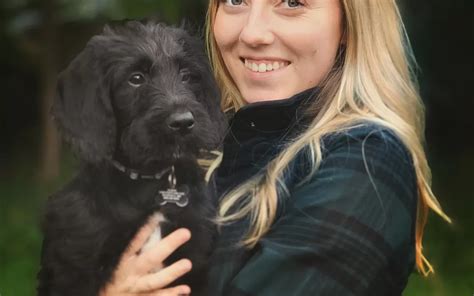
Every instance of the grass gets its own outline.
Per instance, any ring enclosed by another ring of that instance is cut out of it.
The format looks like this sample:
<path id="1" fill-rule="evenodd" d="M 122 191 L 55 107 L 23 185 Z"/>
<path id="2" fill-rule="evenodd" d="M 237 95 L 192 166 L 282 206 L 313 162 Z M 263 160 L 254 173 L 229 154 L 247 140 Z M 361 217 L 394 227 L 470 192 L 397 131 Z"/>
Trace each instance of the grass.
<path id="1" fill-rule="evenodd" d="M 425 237 L 425 253 L 436 269 L 436 275 L 425 278 L 413 272 L 404 295 L 409 296 L 449 296 L 474 295 L 474 230 L 468 226 L 473 225 L 474 219 L 472 213 L 473 199 L 466 189 L 469 184 L 469 168 L 473 166 L 474 162 L 472 158 L 461 162 L 451 162 L 448 166 L 442 161 L 432 170 L 437 173 L 435 180 L 440 180 L 434 190 L 444 197 L 447 212 L 454 219 L 454 225 L 449 225 L 434 215 L 431 215 Z M 74 161 L 69 155 L 63 162 L 63 176 L 56 181 L 46 184 L 36 181 L 32 171 L 28 166 L 28 160 L 21 165 L 10 175 L 0 179 L 0 217 L 1 221 L 0 236 L 0 296 L 24 296 L 35 295 L 36 280 L 41 244 L 41 236 L 39 224 L 43 203 L 49 194 L 57 189 L 69 179 L 72 174 Z"/>

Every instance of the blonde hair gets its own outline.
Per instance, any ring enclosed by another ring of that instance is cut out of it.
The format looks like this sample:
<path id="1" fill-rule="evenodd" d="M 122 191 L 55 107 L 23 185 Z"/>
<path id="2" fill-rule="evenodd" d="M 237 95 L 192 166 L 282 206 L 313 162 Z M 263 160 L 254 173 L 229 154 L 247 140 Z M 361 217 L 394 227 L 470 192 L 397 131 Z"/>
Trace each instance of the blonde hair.
<path id="1" fill-rule="evenodd" d="M 323 136 L 346 129 L 363 120 L 380 124 L 394 131 L 404 143 L 411 154 L 416 172 L 418 191 L 418 208 L 416 224 L 416 264 L 419 271 L 425 276 L 434 271 L 422 251 L 422 239 L 428 213 L 430 208 L 450 223 L 449 217 L 443 212 L 439 203 L 431 190 L 431 174 L 423 147 L 424 139 L 424 107 L 419 94 L 413 67 L 416 65 L 401 17 L 395 0 L 341 0 L 344 18 L 345 50 L 341 51 L 335 67 L 321 85 L 320 97 L 325 100 L 314 100 L 322 105 L 313 107 L 314 120 L 309 128 L 268 164 L 266 172 L 246 181 L 224 196 L 219 207 L 218 218 L 219 223 L 227 223 L 250 216 L 250 228 L 242 243 L 249 248 L 253 247 L 270 228 L 275 218 L 278 202 L 278 190 L 288 193 L 283 181 L 283 176 L 288 165 L 303 148 L 309 147 L 312 161 L 312 171 L 303 182 L 309 179 L 316 171 L 322 160 L 321 141 Z M 234 82 L 227 71 L 214 39 L 212 30 L 218 6 L 218 0 L 210 0 L 206 22 L 206 39 L 208 52 L 216 78 L 222 92 L 222 108 L 238 110 L 244 102 Z M 243 202 L 236 213 L 229 211 L 233 206 Z"/>

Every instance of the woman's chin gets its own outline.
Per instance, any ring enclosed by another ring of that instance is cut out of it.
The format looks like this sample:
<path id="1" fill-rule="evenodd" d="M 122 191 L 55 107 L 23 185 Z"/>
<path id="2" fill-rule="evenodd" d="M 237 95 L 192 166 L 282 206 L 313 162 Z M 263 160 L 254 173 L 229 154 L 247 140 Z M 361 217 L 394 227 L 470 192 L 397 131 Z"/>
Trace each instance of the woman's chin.
<path id="1" fill-rule="evenodd" d="M 285 99 L 291 96 L 285 93 L 272 91 L 273 90 L 259 90 L 257 91 L 248 91 L 244 96 L 244 100 L 248 103 L 252 103 L 264 101 L 272 101 Z"/>

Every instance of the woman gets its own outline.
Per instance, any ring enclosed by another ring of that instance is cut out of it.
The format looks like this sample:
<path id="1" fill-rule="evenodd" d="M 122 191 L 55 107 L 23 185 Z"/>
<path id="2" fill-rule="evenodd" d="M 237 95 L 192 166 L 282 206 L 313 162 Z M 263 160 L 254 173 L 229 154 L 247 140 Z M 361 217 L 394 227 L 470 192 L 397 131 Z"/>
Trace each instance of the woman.
<path id="1" fill-rule="evenodd" d="M 430 188 L 430 173 L 423 147 L 424 113 L 410 65 L 413 61 L 395 0 L 210 0 L 207 21 L 208 50 L 223 96 L 223 108 L 229 113 L 231 127 L 224 144 L 224 157 L 215 175 L 220 197 L 219 220 L 222 224 L 217 248 L 211 260 L 213 295 L 400 295 L 415 264 L 424 275 L 433 270 L 422 254 L 422 237 L 429 207 L 447 220 Z M 191 234 L 185 229 L 178 230 L 159 242 L 155 249 L 138 256 L 134 255 L 149 235 L 152 227 L 149 223 L 139 232 L 116 270 L 114 282 L 104 290 L 103 295 L 174 295 L 190 293 L 188 286 L 161 289 L 191 269 L 191 261 L 184 259 L 153 274 L 147 274 L 177 248 L 188 240 Z"/>

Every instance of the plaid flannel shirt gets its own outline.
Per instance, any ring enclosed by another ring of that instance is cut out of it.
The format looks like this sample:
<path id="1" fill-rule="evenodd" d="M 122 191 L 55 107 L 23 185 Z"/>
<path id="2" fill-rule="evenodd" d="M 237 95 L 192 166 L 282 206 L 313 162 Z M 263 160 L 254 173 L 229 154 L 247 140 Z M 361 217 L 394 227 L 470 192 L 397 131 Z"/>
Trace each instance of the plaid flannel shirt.
<path id="1" fill-rule="evenodd" d="M 417 189 L 415 173 L 410 155 L 398 137 L 390 130 L 374 124 L 362 123 L 345 131 L 325 137 L 323 141 L 323 160 L 318 170 L 308 182 L 297 185 L 309 172 L 310 163 L 307 150 L 299 153 L 288 168 L 284 181 L 290 191 L 288 195 L 281 194 L 277 217 L 270 230 L 252 250 L 239 247 L 238 242 L 248 229 L 247 219 L 226 226 L 221 229 L 211 261 L 210 284 L 212 288 L 211 296 L 337 295 L 401 295 L 414 266 L 415 252 L 415 225 L 417 202 Z M 249 104 L 231 116 L 229 132 L 224 143 L 224 159 L 216 174 L 217 191 L 221 197 L 228 190 L 262 170 L 273 157 L 284 148 L 287 141 L 305 129 L 307 122 L 301 112 L 311 100 L 314 88 L 284 100 Z"/>

